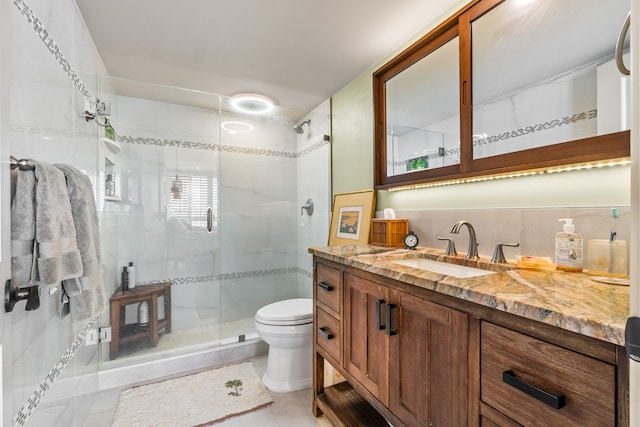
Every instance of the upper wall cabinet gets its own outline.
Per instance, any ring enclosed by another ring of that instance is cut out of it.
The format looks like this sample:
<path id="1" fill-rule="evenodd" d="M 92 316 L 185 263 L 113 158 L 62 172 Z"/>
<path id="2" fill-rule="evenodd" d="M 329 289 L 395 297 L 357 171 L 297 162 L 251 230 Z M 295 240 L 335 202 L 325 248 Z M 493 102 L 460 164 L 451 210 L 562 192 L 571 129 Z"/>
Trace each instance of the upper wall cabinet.
<path id="1" fill-rule="evenodd" d="M 376 189 L 522 171 L 630 156 L 629 133 L 631 95 L 629 77 L 620 73 L 616 66 L 616 43 L 629 9 L 629 0 L 475 0 L 374 73 L 375 155 Z M 620 53 L 629 65 L 628 54 L 625 47 Z"/>

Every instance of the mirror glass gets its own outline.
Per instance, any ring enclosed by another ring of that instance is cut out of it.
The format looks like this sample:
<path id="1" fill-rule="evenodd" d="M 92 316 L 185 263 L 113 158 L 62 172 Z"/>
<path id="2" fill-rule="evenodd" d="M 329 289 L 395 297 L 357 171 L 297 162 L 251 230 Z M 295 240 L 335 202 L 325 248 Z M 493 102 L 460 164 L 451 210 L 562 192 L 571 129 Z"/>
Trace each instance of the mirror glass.
<path id="1" fill-rule="evenodd" d="M 401 175 L 427 169 L 433 169 L 460 163 L 459 67 L 459 42 L 457 36 L 386 82 L 386 114 L 387 176 Z"/>
<path id="2" fill-rule="evenodd" d="M 591 137 L 629 129 L 630 117 L 630 79 L 618 72 L 614 53 L 617 39 L 629 10 L 629 0 L 507 0 L 472 22 L 472 42 L 473 158 L 477 159 Z M 627 45 L 625 51 L 625 64 L 630 64 Z"/>

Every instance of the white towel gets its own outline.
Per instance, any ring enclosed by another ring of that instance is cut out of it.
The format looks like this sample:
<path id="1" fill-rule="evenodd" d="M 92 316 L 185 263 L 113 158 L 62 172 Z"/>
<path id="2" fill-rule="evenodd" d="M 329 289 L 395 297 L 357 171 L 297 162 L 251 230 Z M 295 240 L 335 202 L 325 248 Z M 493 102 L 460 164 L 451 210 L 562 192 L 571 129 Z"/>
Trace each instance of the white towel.
<path id="1" fill-rule="evenodd" d="M 71 279 L 63 281 L 63 286 L 69 298 L 70 310 L 72 320 L 77 321 L 89 319 L 103 312 L 106 308 L 104 287 L 100 269 L 100 240 L 98 219 L 92 183 L 88 176 L 75 168 L 64 164 L 55 164 L 66 176 L 67 188 L 76 234 L 76 239 L 82 260 L 83 274 L 79 279 Z"/>
<path id="2" fill-rule="evenodd" d="M 21 286 L 38 284 L 45 285 L 54 285 L 63 280 L 82 276 L 82 263 L 76 242 L 76 234 L 64 175 L 60 170 L 48 163 L 30 160 L 35 167 L 34 171 L 28 170 L 19 170 L 16 185 L 16 192 L 12 205 L 12 276 L 15 286 Z M 31 258 L 31 266 L 26 265 Z"/>

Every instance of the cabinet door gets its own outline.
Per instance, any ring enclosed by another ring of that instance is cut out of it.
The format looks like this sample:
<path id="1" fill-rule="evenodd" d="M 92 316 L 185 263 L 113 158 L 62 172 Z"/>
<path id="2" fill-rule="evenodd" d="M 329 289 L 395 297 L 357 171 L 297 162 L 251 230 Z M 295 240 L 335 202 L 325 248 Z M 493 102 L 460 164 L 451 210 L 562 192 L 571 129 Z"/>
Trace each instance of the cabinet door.
<path id="1" fill-rule="evenodd" d="M 390 337 L 390 370 L 389 375 L 390 403 L 389 408 L 409 426 L 461 426 L 467 424 L 467 382 L 468 322 L 466 314 L 427 301 L 401 292 L 392 292 L 389 299 L 397 305 L 392 309 L 391 328 L 396 333 Z"/>
<path id="2" fill-rule="evenodd" d="M 388 291 L 385 286 L 345 272 L 344 277 L 344 300 L 345 308 L 344 312 L 345 328 L 345 366 L 348 372 L 373 395 L 386 406 L 388 406 L 388 366 L 389 356 L 388 339 L 384 329 L 379 329 L 384 323 L 384 307 L 388 300 Z"/>

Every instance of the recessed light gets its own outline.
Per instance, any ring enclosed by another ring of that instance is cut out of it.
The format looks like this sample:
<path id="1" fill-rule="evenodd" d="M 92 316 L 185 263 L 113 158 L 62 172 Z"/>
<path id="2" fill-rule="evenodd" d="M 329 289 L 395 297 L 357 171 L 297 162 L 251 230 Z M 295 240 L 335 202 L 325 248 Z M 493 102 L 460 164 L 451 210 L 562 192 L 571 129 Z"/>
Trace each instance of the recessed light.
<path id="1" fill-rule="evenodd" d="M 254 127 L 250 124 L 245 122 L 239 121 L 228 121 L 221 124 L 221 128 L 226 131 L 233 134 L 238 133 L 242 133 L 251 132 Z"/>
<path id="2" fill-rule="evenodd" d="M 273 107 L 273 101 L 265 96 L 253 94 L 240 94 L 233 97 L 231 101 L 232 106 L 238 110 L 245 113 L 262 114 L 270 111 Z"/>

